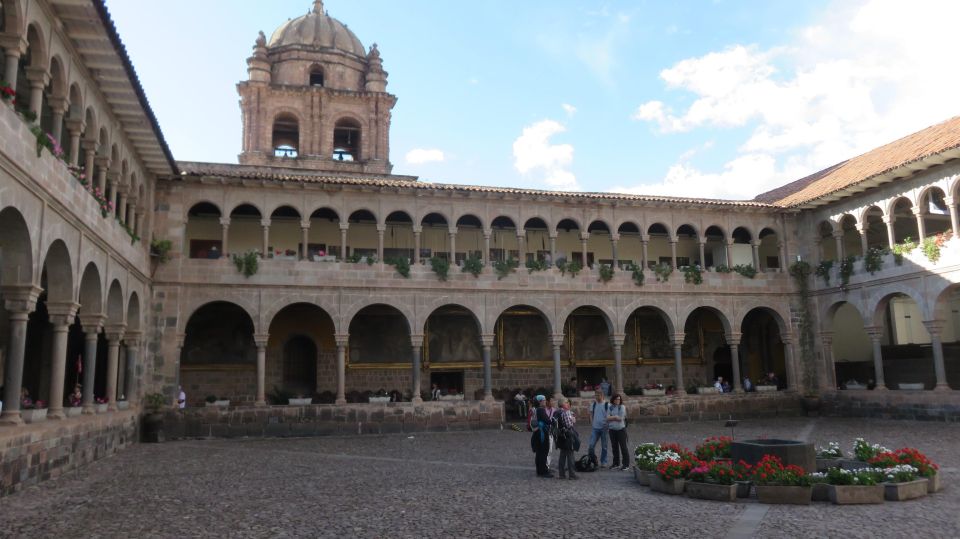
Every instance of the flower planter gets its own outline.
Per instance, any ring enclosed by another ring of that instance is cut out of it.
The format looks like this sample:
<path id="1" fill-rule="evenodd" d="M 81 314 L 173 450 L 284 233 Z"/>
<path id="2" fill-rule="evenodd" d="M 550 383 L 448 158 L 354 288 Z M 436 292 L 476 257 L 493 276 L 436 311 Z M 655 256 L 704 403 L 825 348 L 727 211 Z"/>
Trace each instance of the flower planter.
<path id="1" fill-rule="evenodd" d="M 697 394 L 719 394 L 722 392 L 714 387 L 710 386 L 708 387 L 697 387 Z"/>
<path id="2" fill-rule="evenodd" d="M 666 494 L 677 495 L 683 494 L 685 485 L 685 481 L 683 478 L 675 479 L 663 479 L 654 473 L 650 479 L 650 485 L 652 490 Z"/>
<path id="3" fill-rule="evenodd" d="M 39 409 L 27 409 L 21 410 L 21 416 L 22 420 L 26 423 L 35 423 L 47 420 L 46 419 L 47 417 L 48 408 L 41 408 Z"/>
<path id="4" fill-rule="evenodd" d="M 441 396 L 439 400 L 442 401 L 462 401 L 464 400 L 464 396 L 463 394 L 459 394 L 457 395 L 447 395 Z M 389 401 L 389 396 L 388 398 L 388 403 Z"/>
<path id="5" fill-rule="evenodd" d="M 809 505 L 812 500 L 812 486 L 806 486 L 761 485 L 756 485 L 757 496 L 760 503 L 773 504 L 784 504 Z"/>
<path id="6" fill-rule="evenodd" d="M 839 458 L 816 458 L 816 468 L 818 472 L 824 472 L 830 468 L 840 468 L 843 459 Z"/>
<path id="7" fill-rule="evenodd" d="M 812 501 L 819 502 L 830 502 L 830 485 L 826 483 L 817 483 L 812 486 Z"/>
<path id="8" fill-rule="evenodd" d="M 881 504 L 884 500 L 884 487 L 881 483 L 880 485 L 865 486 L 855 485 L 831 485 L 830 492 L 830 501 L 839 505 L 866 504 Z"/>
<path id="9" fill-rule="evenodd" d="M 96 413 L 106 413 L 108 410 L 108 406 L 110 406 L 106 403 L 99 404 L 98 402 L 98 404 L 94 404 L 94 409 Z"/>
<path id="10" fill-rule="evenodd" d="M 64 408 L 64 412 L 67 417 L 79 417 L 82 413 L 82 407 L 78 406 L 72 407 Z"/>
<path id="11" fill-rule="evenodd" d="M 665 389 L 643 389 L 641 393 L 645 396 L 665 396 Z"/>
<path id="12" fill-rule="evenodd" d="M 580 391 L 579 394 L 580 398 L 593 399 L 595 396 L 595 391 Z"/>
<path id="13" fill-rule="evenodd" d="M 929 482 L 927 478 L 922 478 L 913 481 L 898 483 L 884 483 L 884 498 L 889 501 L 902 501 L 919 498 L 927 495 Z"/>
<path id="14" fill-rule="evenodd" d="M 755 392 L 775 392 L 778 390 L 778 386 L 772 385 L 755 385 Z"/>
<path id="15" fill-rule="evenodd" d="M 116 403 L 118 411 L 119 410 L 128 410 L 129 408 L 129 401 L 117 401 Z"/>
<path id="16" fill-rule="evenodd" d="M 924 383 L 898 383 L 898 389 L 903 390 L 920 391 L 924 390 Z"/>
<path id="17" fill-rule="evenodd" d="M 940 491 L 942 487 L 939 472 L 938 472 L 932 476 L 928 477 L 928 493 L 932 494 Z"/>
<path id="18" fill-rule="evenodd" d="M 651 483 L 651 478 L 656 472 L 646 470 L 642 470 L 634 466 L 633 470 L 635 479 L 640 485 L 645 486 L 649 486 Z"/>
<path id="19" fill-rule="evenodd" d="M 390 398 L 389 396 L 385 396 L 383 397 L 369 397 L 369 403 L 388 403 L 390 402 Z"/>
<path id="20" fill-rule="evenodd" d="M 853 459 L 839 459 L 840 463 L 840 467 L 846 470 L 857 470 L 861 469 L 870 468 L 870 464 L 866 462 Z"/>
<path id="21" fill-rule="evenodd" d="M 687 497 L 717 501 L 724 501 L 731 502 L 736 500 L 737 496 L 737 485 L 733 484 L 727 485 L 686 481 L 684 487 Z"/>
<path id="22" fill-rule="evenodd" d="M 308 405 L 312 404 L 312 398 L 290 398 L 288 402 L 292 406 L 301 406 Z"/>
<path id="23" fill-rule="evenodd" d="M 749 498 L 750 496 L 752 484 L 750 481 L 735 481 L 734 483 L 736 487 L 736 494 L 737 498 Z"/>

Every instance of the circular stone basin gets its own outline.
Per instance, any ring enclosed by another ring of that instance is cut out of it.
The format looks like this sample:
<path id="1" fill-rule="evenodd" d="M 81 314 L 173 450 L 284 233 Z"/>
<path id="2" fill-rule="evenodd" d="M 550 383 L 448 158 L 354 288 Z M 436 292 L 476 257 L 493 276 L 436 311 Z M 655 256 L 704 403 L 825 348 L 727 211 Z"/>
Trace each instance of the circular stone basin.
<path id="1" fill-rule="evenodd" d="M 732 458 L 734 463 L 742 460 L 753 465 L 757 463 L 767 454 L 778 457 L 785 466 L 791 464 L 799 466 L 809 473 L 816 472 L 816 461 L 814 444 L 795 440 L 761 439 L 755 440 L 734 441 L 731 446 Z"/>

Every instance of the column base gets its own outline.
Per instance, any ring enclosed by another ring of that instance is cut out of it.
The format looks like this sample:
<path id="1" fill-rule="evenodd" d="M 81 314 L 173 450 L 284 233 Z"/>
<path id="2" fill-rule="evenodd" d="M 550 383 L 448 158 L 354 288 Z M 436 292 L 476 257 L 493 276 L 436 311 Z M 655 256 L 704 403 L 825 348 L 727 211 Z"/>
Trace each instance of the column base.
<path id="1" fill-rule="evenodd" d="M 491 393 L 490 395 L 486 395 L 484 396 L 483 401 L 488 402 L 493 402 L 496 400 L 495 399 Z"/>
<path id="2" fill-rule="evenodd" d="M 258 400 L 259 401 L 255 401 L 254 406 L 257 407 L 265 407 L 266 405 L 266 401 L 262 401 Z"/>
<path id="3" fill-rule="evenodd" d="M 57 410 L 48 410 L 47 419 L 54 420 L 61 420 L 66 418 L 65 412 L 61 409 Z"/>
<path id="4" fill-rule="evenodd" d="M 411 402 L 414 404 L 421 404 L 423 403 L 423 399 L 421 398 L 422 397 L 416 396 L 412 398 Z"/>
<path id="5" fill-rule="evenodd" d="M 93 405 L 83 405 L 82 408 L 81 414 L 84 415 L 93 415 L 96 413 L 94 408 Z"/>
<path id="6" fill-rule="evenodd" d="M 335 400 L 335 404 L 338 405 L 342 405 L 347 404 L 347 402 L 345 398 L 338 398 Z"/>
<path id="7" fill-rule="evenodd" d="M 0 414 L 0 425 L 6 425 L 13 426 L 20 425 L 24 424 L 19 410 L 5 411 Z"/>
<path id="8" fill-rule="evenodd" d="M 884 385 L 886 384 L 877 384 L 874 389 L 876 391 L 886 391 L 889 389 Z"/>
<path id="9" fill-rule="evenodd" d="M 732 393 L 741 394 L 745 393 L 745 391 L 741 388 L 735 388 Z"/>
<path id="10" fill-rule="evenodd" d="M 944 383 L 945 384 L 938 384 L 932 389 L 935 391 L 952 391 L 952 390 L 949 385 Z"/>

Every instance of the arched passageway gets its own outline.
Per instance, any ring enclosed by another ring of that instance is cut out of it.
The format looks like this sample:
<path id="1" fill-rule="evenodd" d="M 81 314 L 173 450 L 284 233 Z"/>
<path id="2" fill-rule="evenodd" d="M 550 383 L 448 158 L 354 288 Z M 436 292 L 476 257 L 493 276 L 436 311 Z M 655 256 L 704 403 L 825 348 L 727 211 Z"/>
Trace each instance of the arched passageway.
<path id="1" fill-rule="evenodd" d="M 273 316 L 268 329 L 269 336 L 266 349 L 265 372 L 267 390 L 280 389 L 273 392 L 275 401 L 278 395 L 291 395 L 302 398 L 315 398 L 319 402 L 335 402 L 338 378 L 336 359 L 337 349 L 332 318 L 325 310 L 311 303 L 294 303 L 283 308 Z"/>
<path id="2" fill-rule="evenodd" d="M 186 393 L 188 406 L 202 406 L 205 398 L 211 396 L 236 402 L 249 402 L 255 400 L 258 393 L 257 376 L 257 347 L 254 340 L 254 324 L 248 313 L 238 305 L 223 300 L 206 304 L 194 311 L 186 325 L 180 361 L 180 384 Z"/>

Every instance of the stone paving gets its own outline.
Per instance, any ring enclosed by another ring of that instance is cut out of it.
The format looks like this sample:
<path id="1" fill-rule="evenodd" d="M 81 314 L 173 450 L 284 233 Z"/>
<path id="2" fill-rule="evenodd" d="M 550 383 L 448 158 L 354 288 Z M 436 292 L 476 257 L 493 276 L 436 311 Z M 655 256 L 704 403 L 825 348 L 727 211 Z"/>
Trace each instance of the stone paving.
<path id="1" fill-rule="evenodd" d="M 835 439 L 848 448 L 857 434 L 888 447 L 916 446 L 945 467 L 946 491 L 916 501 L 870 506 L 838 506 L 820 503 L 807 507 L 762 505 L 754 502 L 727 504 L 657 494 L 635 484 L 631 472 L 607 471 L 581 475 L 579 482 L 536 478 L 527 432 L 499 431 L 295 439 L 250 439 L 195 441 L 137 446 L 62 477 L 0 499 L 0 537 L 183 537 L 206 536 L 257 537 L 527 537 L 898 537 L 959 537 L 960 529 L 960 486 L 955 485 L 960 458 L 960 424 L 834 419 L 779 418 L 743 421 L 736 437 L 804 437 L 821 444 Z M 639 425 L 630 428 L 630 446 L 642 441 L 678 441 L 690 447 L 706 436 L 730 433 L 720 422 Z"/>

